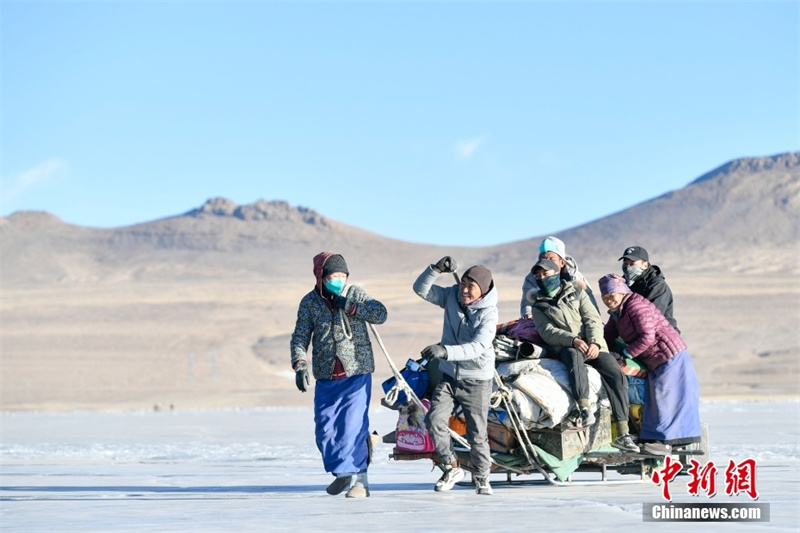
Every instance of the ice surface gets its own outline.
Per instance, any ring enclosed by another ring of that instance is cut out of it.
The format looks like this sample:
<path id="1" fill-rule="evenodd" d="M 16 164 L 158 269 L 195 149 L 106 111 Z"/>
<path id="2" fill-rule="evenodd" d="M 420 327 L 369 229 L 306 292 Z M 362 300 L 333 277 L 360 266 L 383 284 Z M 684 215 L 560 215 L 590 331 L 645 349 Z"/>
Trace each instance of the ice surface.
<path id="1" fill-rule="evenodd" d="M 309 409 L 271 408 L 246 410 L 101 413 L 1 413 L 0 531 L 51 532 L 111 531 L 116 532 L 351 531 L 434 532 L 475 531 L 798 531 L 800 527 L 800 402 L 796 401 L 702 403 L 701 414 L 710 427 L 711 457 L 721 472 L 717 476 L 718 495 L 713 498 L 686 494 L 686 475 L 672 483 L 673 502 L 750 502 L 748 495 L 725 496 L 723 471 L 729 460 L 758 459 L 757 482 L 761 502 L 771 504 L 770 523 L 643 523 L 642 503 L 661 503 L 661 488 L 650 482 L 623 485 L 555 487 L 541 483 L 540 475 L 513 478 L 526 483 L 504 484 L 506 475 L 493 474 L 494 497 L 477 496 L 470 486 L 459 486 L 445 494 L 432 491 L 439 470 L 431 472 L 431 461 L 391 461 L 391 445 L 378 444 L 370 471 L 371 497 L 361 501 L 329 496 L 323 491 L 332 478 L 323 471 L 313 436 L 313 412 Z M 371 413 L 372 428 L 382 435 L 393 430 L 397 414 L 379 408 Z M 599 479 L 593 474 L 579 474 L 576 479 Z"/>

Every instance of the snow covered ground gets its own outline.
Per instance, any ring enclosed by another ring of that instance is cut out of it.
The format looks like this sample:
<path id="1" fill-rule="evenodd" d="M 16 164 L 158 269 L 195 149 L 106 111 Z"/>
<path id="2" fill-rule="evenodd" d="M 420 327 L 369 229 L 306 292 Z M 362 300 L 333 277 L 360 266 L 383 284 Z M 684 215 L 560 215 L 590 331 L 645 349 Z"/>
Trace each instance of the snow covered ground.
<path id="1" fill-rule="evenodd" d="M 642 503 L 662 503 L 661 488 L 650 482 L 626 485 L 557 487 L 534 482 L 539 476 L 521 477 L 525 484 L 504 485 L 505 475 L 494 474 L 494 497 L 477 496 L 470 486 L 458 486 L 447 494 L 431 490 L 438 475 L 429 461 L 400 462 L 389 459 L 391 445 L 378 444 L 370 471 L 371 497 L 362 501 L 329 496 L 323 490 L 332 478 L 324 472 L 313 439 L 313 415 L 310 409 L 269 408 L 246 410 L 107 413 L 1 413 L 0 531 L 40 532 L 135 531 L 173 532 L 320 531 L 452 531 L 800 531 L 800 401 L 772 402 L 718 402 L 701 404 L 702 419 L 710 425 L 711 458 L 718 467 L 716 497 L 692 496 L 686 492 L 687 475 L 672 482 L 673 501 L 696 503 L 752 502 L 747 495 L 726 496 L 724 471 L 729 460 L 757 459 L 758 502 L 770 504 L 770 523 L 655 523 L 642 521 Z M 395 412 L 380 408 L 371 413 L 373 429 L 382 435 L 394 430 Z"/>

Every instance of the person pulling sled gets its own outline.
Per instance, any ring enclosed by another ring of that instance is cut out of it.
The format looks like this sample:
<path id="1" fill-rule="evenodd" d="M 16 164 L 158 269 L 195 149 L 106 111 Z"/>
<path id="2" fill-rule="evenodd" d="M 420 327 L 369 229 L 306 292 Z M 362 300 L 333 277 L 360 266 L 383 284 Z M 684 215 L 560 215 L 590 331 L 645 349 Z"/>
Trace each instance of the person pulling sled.
<path id="1" fill-rule="evenodd" d="M 422 357 L 438 360 L 442 377 L 432 394 L 431 407 L 427 414 L 425 421 L 441 462 L 438 466 L 444 472 L 433 488 L 437 492 L 450 490 L 454 485 L 465 477 L 465 472 L 459 465 L 453 448 L 449 426 L 449 420 L 456 406 L 461 406 L 466 420 L 466 438 L 470 445 L 470 457 L 473 467 L 477 495 L 492 495 L 492 489 L 489 480 L 491 461 L 487 427 L 495 358 L 493 343 L 498 322 L 497 293 L 490 270 L 482 265 L 476 265 L 466 270 L 457 285 L 443 287 L 433 284 L 442 273 L 455 273 L 457 269 L 456 261 L 446 255 L 435 264 L 430 265 L 422 272 L 413 285 L 414 292 L 425 300 L 444 309 L 444 320 L 441 341 L 422 350 Z"/>

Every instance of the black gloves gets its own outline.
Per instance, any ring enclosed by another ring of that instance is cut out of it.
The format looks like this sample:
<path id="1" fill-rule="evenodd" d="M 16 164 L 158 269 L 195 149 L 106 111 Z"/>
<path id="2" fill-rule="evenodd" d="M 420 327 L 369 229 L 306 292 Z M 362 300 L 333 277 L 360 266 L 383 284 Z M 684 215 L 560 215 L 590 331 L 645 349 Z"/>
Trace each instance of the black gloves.
<path id="1" fill-rule="evenodd" d="M 424 348 L 421 352 L 422 357 L 429 360 L 436 358 L 447 359 L 447 353 L 446 349 L 442 346 L 438 344 L 434 344 Z"/>
<path id="2" fill-rule="evenodd" d="M 307 391 L 310 385 L 310 380 L 306 363 L 301 363 L 295 368 L 296 374 L 296 385 L 299 391 L 303 392 Z"/>
<path id="3" fill-rule="evenodd" d="M 333 302 L 334 306 L 338 308 L 342 309 L 349 315 L 355 315 L 357 308 L 357 303 L 351 302 L 347 297 L 341 296 L 336 296 Z"/>
<path id="4" fill-rule="evenodd" d="M 435 269 L 443 273 L 454 273 L 457 269 L 457 263 L 453 258 L 449 256 L 445 256 L 437 262 L 434 266 Z"/>

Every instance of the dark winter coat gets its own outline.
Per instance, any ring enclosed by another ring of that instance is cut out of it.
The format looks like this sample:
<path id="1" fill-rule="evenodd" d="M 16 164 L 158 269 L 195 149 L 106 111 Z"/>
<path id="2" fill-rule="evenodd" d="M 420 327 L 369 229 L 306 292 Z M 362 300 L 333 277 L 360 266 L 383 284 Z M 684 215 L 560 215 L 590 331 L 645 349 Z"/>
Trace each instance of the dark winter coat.
<path id="1" fill-rule="evenodd" d="M 307 351 L 310 343 L 312 346 L 312 368 L 315 379 L 320 380 L 331 379 L 334 371 L 336 359 L 340 360 L 347 376 L 359 375 L 374 372 L 374 358 L 366 323 L 383 324 L 387 317 L 387 310 L 382 303 L 371 298 L 363 288 L 354 285 L 346 289 L 347 301 L 355 304 L 355 315 L 349 315 L 341 309 L 332 306 L 321 296 L 318 287 L 311 291 L 301 300 L 298 310 L 296 325 L 290 341 L 292 366 L 301 360 L 308 360 Z"/>
<path id="2" fill-rule="evenodd" d="M 586 292 L 574 286 L 572 282 L 562 280 L 560 290 L 552 299 L 540 294 L 528 293 L 532 304 L 532 315 L 537 331 L 547 345 L 551 347 L 571 347 L 575 337 L 579 337 L 586 342 L 596 344 L 603 353 L 608 351 L 603 335 L 603 326 L 599 313 Z"/>
<path id="3" fill-rule="evenodd" d="M 586 292 L 593 305 L 600 311 L 592 291 L 585 277 L 578 269 L 575 259 L 570 256 L 566 256 L 565 261 L 566 263 L 560 274 L 562 280 L 572 282 L 575 287 Z M 531 270 L 526 276 L 523 282 L 522 292 L 522 296 L 520 304 L 520 317 L 532 316 L 532 303 L 538 295 L 539 291 L 534 274 Z"/>
<path id="4" fill-rule="evenodd" d="M 626 350 L 630 356 L 645 364 L 650 371 L 654 370 L 682 351 L 688 348 L 680 335 L 669 323 L 661 312 L 652 303 L 642 296 L 632 292 L 622 303 L 618 313 L 609 312 L 611 318 L 606 324 L 604 330 L 605 341 L 611 345 L 618 336 L 628 344 Z"/>
<path id="5" fill-rule="evenodd" d="M 680 332 L 677 326 L 677 323 L 673 316 L 673 295 L 660 269 L 657 265 L 650 265 L 633 283 L 630 287 L 633 292 L 639 294 L 654 304 L 676 331 Z"/>

